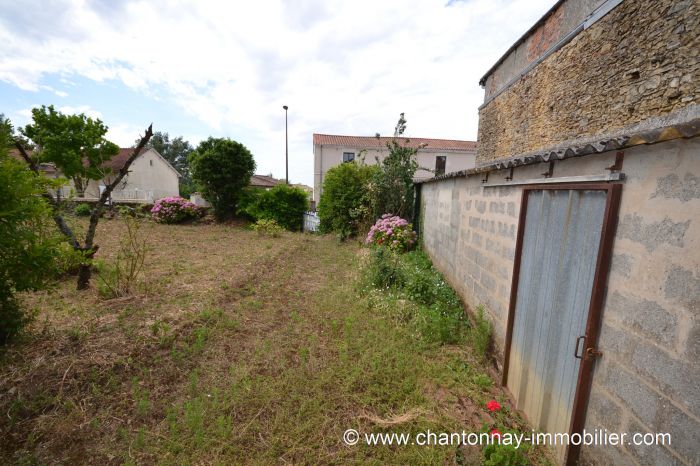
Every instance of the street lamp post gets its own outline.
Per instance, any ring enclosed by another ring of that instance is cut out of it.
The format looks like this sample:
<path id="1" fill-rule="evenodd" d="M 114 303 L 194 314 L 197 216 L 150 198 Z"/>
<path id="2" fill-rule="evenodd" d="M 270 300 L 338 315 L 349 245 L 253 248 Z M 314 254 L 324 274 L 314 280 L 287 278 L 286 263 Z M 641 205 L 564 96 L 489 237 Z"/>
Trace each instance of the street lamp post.
<path id="1" fill-rule="evenodd" d="M 288 167 L 288 126 L 287 122 L 288 106 L 284 104 L 283 108 L 285 111 L 285 155 L 286 177 L 286 184 L 289 184 Z"/>

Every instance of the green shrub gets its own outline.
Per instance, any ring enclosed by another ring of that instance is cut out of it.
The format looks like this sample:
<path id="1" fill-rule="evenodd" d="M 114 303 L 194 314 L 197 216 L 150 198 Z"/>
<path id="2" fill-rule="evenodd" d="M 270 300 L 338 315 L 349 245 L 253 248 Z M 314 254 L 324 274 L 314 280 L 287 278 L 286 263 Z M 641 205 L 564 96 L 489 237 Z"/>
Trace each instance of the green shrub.
<path id="1" fill-rule="evenodd" d="M 92 210 L 89 204 L 81 203 L 75 207 L 74 211 L 75 215 L 80 216 L 90 216 L 92 212 Z"/>
<path id="2" fill-rule="evenodd" d="M 288 230 L 295 231 L 301 231 L 303 223 L 303 215 L 308 209 L 308 201 L 307 194 L 302 189 L 284 184 L 279 184 L 268 190 L 248 191 L 243 200 L 245 205 L 238 208 L 255 220 L 260 220 L 264 219 L 273 220 L 279 225 Z"/>
<path id="3" fill-rule="evenodd" d="M 51 209 L 41 194 L 49 187 L 58 187 L 55 183 L 47 178 L 28 170 L 26 164 L 10 157 L 6 151 L 12 139 L 12 129 L 8 121 L 0 114 L 0 345 L 5 344 L 20 331 L 28 319 L 14 297 L 17 291 L 36 289 L 45 285 L 46 281 L 61 272 L 61 264 L 59 260 L 64 250 L 62 246 L 63 238 L 59 237 L 51 215 Z"/>
<path id="4" fill-rule="evenodd" d="M 393 287 L 401 287 L 404 282 L 403 271 L 400 265 L 398 255 L 390 250 L 383 248 L 379 248 L 372 251 L 371 259 L 367 270 L 369 281 L 374 288 L 385 289 Z"/>
<path id="5" fill-rule="evenodd" d="M 318 207 L 318 212 L 320 219 L 320 231 L 324 233 L 337 232 L 343 239 L 348 237 L 357 235 L 361 228 L 363 223 L 375 220 L 369 216 L 369 186 L 372 175 L 379 167 L 369 166 L 356 163 L 344 163 L 330 169 L 326 174 Z"/>
<path id="6" fill-rule="evenodd" d="M 279 237 L 284 230 L 275 220 L 269 219 L 260 219 L 250 227 L 259 234 L 264 236 L 273 237 Z"/>
<path id="7" fill-rule="evenodd" d="M 508 445 L 491 444 L 483 448 L 483 465 L 488 466 L 526 466 L 530 465 L 530 461 L 527 458 L 527 456 L 513 445 Z"/>

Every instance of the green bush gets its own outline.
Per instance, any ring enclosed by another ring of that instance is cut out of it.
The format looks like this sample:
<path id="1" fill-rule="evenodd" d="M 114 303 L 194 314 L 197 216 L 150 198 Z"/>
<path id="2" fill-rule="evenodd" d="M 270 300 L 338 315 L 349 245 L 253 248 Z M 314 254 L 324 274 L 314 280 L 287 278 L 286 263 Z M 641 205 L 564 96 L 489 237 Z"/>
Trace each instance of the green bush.
<path id="1" fill-rule="evenodd" d="M 348 237 L 357 235 L 362 228 L 363 223 L 373 223 L 374 219 L 369 213 L 369 185 L 374 172 L 379 168 L 375 166 L 369 166 L 356 163 L 344 163 L 330 169 L 326 174 L 318 207 L 318 213 L 321 221 L 319 230 L 324 233 L 337 232 L 343 239 Z"/>
<path id="2" fill-rule="evenodd" d="M 52 181 L 27 169 L 26 164 L 10 157 L 7 152 L 12 136 L 12 129 L 8 121 L 0 114 L 0 345 L 5 344 L 22 329 L 28 318 L 16 300 L 14 295 L 18 291 L 36 289 L 44 286 L 47 280 L 60 272 L 61 263 L 59 260 L 64 250 L 51 216 L 51 209 L 41 194 L 49 187 L 56 187 Z"/>
<path id="3" fill-rule="evenodd" d="M 75 215 L 80 216 L 90 216 L 92 211 L 92 210 L 89 204 L 81 203 L 76 206 L 74 210 Z"/>
<path id="4" fill-rule="evenodd" d="M 526 455 L 512 445 L 506 445 L 491 444 L 483 448 L 483 465 L 488 466 L 527 466 L 531 464 Z"/>
<path id="5" fill-rule="evenodd" d="M 303 223 L 303 215 L 308 209 L 308 200 L 307 195 L 302 189 L 284 184 L 279 184 L 268 190 L 247 191 L 239 209 L 255 220 L 273 220 L 279 225 L 288 230 L 295 231 L 301 231 Z"/>
<path id="6" fill-rule="evenodd" d="M 260 219 L 250 227 L 255 231 L 259 233 L 258 234 L 270 237 L 279 237 L 284 230 L 275 220 L 271 219 Z"/>

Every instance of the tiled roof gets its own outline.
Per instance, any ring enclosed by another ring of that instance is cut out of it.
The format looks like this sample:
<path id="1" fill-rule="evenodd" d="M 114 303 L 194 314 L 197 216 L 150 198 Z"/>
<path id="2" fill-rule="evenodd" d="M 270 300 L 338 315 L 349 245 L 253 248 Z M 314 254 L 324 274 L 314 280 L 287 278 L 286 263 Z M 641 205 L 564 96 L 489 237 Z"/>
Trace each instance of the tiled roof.
<path id="1" fill-rule="evenodd" d="M 135 149 L 133 148 L 120 148 L 118 154 L 117 154 L 109 160 L 104 163 L 102 167 L 109 168 L 113 171 L 111 172 L 116 172 L 120 170 L 124 165 L 129 157 Z"/>
<path id="2" fill-rule="evenodd" d="M 369 149 L 376 149 L 385 148 L 387 143 L 391 142 L 395 138 L 391 137 L 376 137 L 350 136 L 319 134 L 313 134 L 313 143 L 316 145 L 333 145 Z M 476 142 L 472 141 L 422 138 L 410 138 L 400 137 L 395 139 L 400 145 L 415 148 L 422 148 L 434 150 L 469 151 L 471 152 L 476 150 Z"/>
<path id="3" fill-rule="evenodd" d="M 251 177 L 250 182 L 250 186 L 259 187 L 273 187 L 281 182 L 280 181 L 270 176 L 253 174 Z"/>

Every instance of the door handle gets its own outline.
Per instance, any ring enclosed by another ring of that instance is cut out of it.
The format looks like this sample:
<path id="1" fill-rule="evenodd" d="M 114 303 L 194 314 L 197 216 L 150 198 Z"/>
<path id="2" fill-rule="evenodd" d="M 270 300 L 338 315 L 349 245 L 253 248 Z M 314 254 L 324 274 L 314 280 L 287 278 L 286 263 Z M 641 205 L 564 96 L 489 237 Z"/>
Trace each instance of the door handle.
<path id="1" fill-rule="evenodd" d="M 583 339 L 584 343 L 583 347 L 585 348 L 585 343 L 586 335 L 580 335 L 576 340 L 574 355 L 575 358 L 582 359 L 583 355 L 578 353 L 581 346 L 580 343 Z"/>

